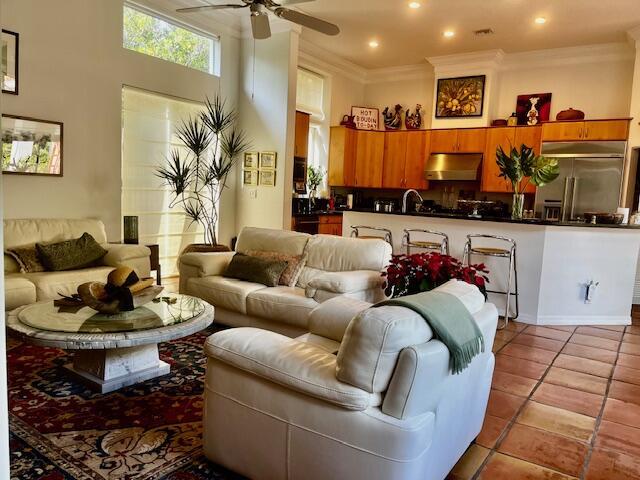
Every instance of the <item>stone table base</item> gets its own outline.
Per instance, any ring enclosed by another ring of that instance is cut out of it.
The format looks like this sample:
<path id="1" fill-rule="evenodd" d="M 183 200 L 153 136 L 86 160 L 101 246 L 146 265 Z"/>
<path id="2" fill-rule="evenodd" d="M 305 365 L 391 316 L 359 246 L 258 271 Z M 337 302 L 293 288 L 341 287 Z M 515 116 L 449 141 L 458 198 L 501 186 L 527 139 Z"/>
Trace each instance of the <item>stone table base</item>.
<path id="1" fill-rule="evenodd" d="M 170 365 L 159 359 L 158 347 L 156 343 L 132 347 L 123 348 L 88 350 L 79 350 L 74 353 L 74 362 L 65 365 L 66 368 L 95 390 L 102 393 L 108 393 L 130 385 L 168 374 L 170 370 Z"/>

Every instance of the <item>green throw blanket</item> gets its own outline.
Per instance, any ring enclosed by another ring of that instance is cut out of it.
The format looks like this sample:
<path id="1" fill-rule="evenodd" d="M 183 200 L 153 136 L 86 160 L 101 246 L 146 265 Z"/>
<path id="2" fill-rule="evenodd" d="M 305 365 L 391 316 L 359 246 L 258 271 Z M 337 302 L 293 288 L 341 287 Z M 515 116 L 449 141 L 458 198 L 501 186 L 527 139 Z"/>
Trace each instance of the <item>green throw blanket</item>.
<path id="1" fill-rule="evenodd" d="M 374 307 L 387 306 L 399 306 L 411 309 L 422 316 L 430 326 L 439 340 L 443 342 L 450 352 L 451 358 L 451 369 L 454 374 L 458 374 L 470 364 L 474 356 L 485 350 L 483 335 L 472 316 L 460 300 L 453 295 L 444 292 L 431 291 L 380 302 Z"/>

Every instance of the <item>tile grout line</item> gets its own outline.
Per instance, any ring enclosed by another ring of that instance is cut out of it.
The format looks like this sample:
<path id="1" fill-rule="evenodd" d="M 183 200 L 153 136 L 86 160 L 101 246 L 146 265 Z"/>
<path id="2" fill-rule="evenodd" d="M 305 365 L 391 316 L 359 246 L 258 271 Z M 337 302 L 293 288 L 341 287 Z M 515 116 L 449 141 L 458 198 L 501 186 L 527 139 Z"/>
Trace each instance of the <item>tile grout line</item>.
<path id="1" fill-rule="evenodd" d="M 603 401 L 598 417 L 597 416 L 592 438 L 586 455 L 584 460 L 583 467 L 580 477 L 580 480 L 584 480 L 587 473 L 595 445 L 596 437 L 600 427 L 609 395 L 610 389 L 615 371 L 618 362 L 623 341 L 627 329 L 626 325 L 619 342 L 615 360 L 612 367 L 611 373 L 608 379 Z"/>

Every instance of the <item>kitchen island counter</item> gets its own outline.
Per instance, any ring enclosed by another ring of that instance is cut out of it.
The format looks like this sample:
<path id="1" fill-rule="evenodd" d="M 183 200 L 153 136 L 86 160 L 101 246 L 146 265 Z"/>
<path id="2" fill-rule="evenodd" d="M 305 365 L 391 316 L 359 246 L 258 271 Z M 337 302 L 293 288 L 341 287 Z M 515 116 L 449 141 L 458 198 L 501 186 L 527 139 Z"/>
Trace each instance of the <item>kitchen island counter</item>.
<path id="1" fill-rule="evenodd" d="M 403 244 L 403 229 L 426 229 L 446 233 L 449 237 L 451 255 L 461 259 L 467 234 L 489 234 L 511 238 L 516 242 L 519 287 L 520 321 L 532 324 L 582 325 L 593 324 L 626 325 L 631 323 L 631 310 L 640 242 L 640 232 L 636 226 L 573 224 L 527 220 L 468 218 L 449 214 L 399 213 L 375 213 L 368 211 L 345 211 L 343 217 L 343 235 L 350 236 L 351 226 L 360 225 L 386 228 L 392 231 L 394 254 L 407 253 Z M 490 270 L 491 290 L 506 290 L 507 263 L 505 259 L 479 256 L 472 259 L 474 263 L 484 262 Z M 598 283 L 590 304 L 585 301 L 586 285 L 592 281 Z M 490 295 L 490 299 L 501 310 L 504 305 L 504 296 Z M 500 246 L 491 239 L 484 246 Z"/>

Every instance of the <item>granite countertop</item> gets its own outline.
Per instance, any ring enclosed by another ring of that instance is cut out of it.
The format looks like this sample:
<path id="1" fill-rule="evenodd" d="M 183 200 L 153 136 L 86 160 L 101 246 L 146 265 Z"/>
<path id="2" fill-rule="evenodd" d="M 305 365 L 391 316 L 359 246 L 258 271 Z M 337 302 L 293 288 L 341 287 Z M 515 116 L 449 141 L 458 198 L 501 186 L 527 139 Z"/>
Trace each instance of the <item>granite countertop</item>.
<path id="1" fill-rule="evenodd" d="M 371 209 L 359 208 L 353 208 L 352 212 L 411 216 L 415 217 L 456 219 L 477 221 L 509 223 L 529 225 L 555 226 L 589 228 L 603 228 L 626 229 L 640 229 L 640 225 L 633 225 L 623 224 L 619 225 L 613 224 L 593 224 L 581 222 L 568 222 L 550 221 L 537 218 L 533 219 L 528 219 L 516 220 L 509 217 L 487 217 L 448 213 L 436 213 L 410 212 L 402 213 L 401 211 L 387 212 L 375 212 Z"/>
<path id="2" fill-rule="evenodd" d="M 314 211 L 306 213 L 293 213 L 293 217 L 309 217 L 321 215 L 342 215 L 344 211 L 345 210 L 321 210 L 317 211 Z"/>

